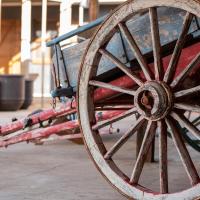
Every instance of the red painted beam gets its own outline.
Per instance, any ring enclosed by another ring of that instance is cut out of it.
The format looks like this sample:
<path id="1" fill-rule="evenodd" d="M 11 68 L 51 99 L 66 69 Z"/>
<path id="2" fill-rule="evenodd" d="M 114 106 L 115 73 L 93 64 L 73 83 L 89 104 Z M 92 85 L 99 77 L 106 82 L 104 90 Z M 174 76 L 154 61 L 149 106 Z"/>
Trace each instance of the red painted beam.
<path id="1" fill-rule="evenodd" d="M 34 125 L 40 122 L 48 120 L 52 118 L 56 118 L 58 116 L 65 114 L 65 115 L 73 113 L 74 113 L 77 111 L 74 109 L 70 107 L 72 106 L 66 105 L 57 110 L 53 109 L 51 109 L 44 111 L 40 113 L 35 114 L 29 117 L 24 118 L 20 120 L 13 122 L 12 123 L 0 126 L 0 135 L 6 135 L 22 129 L 24 128 L 25 122 L 27 118 L 31 119 L 32 123 L 30 124 Z"/>
<path id="2" fill-rule="evenodd" d="M 70 121 L 60 124 L 52 126 L 45 128 L 41 128 L 34 130 L 25 132 L 18 135 L 10 138 L 10 139 L 4 141 L 0 141 L 0 147 L 6 147 L 10 145 L 19 143 L 36 139 L 40 139 L 49 137 L 49 136 L 54 134 L 58 134 L 61 132 L 71 130 L 79 127 L 79 124 L 77 120 L 73 121 Z M 100 116 L 98 114 L 97 117 L 96 117 L 98 121 L 109 119 L 120 114 L 125 111 L 105 111 L 107 112 L 103 112 Z"/>

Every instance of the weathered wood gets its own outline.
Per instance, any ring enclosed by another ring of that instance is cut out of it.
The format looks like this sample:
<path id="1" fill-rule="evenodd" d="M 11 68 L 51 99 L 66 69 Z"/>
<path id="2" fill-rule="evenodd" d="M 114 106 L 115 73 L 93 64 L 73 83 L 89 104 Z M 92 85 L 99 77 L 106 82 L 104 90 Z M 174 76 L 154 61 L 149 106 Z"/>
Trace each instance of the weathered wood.
<path id="1" fill-rule="evenodd" d="M 185 79 L 189 74 L 191 71 L 197 67 L 199 67 L 200 61 L 200 52 L 187 67 L 177 76 L 173 82 L 172 81 L 171 87 L 175 87 L 185 80 Z"/>
<path id="2" fill-rule="evenodd" d="M 108 125 L 116 122 L 121 120 L 122 119 L 123 119 L 129 116 L 134 114 L 136 112 L 136 108 L 133 108 L 116 116 L 107 120 L 101 121 L 99 122 L 95 125 L 93 125 L 92 130 L 98 130 Z"/>
<path id="3" fill-rule="evenodd" d="M 183 163 L 184 167 L 191 182 L 191 185 L 195 185 L 199 183 L 200 179 L 193 162 L 186 147 L 180 132 L 179 130 L 174 124 L 171 120 L 167 119 L 166 118 L 166 122 L 171 131 L 172 136 L 173 140 L 178 152 L 181 159 Z"/>
<path id="4" fill-rule="evenodd" d="M 102 88 L 111 89 L 109 90 L 114 90 L 114 91 L 126 94 L 134 96 L 135 95 L 135 91 L 130 89 L 124 88 L 117 86 L 111 84 L 98 81 L 92 80 L 89 82 L 89 85 L 98 87 Z"/>
<path id="5" fill-rule="evenodd" d="M 106 104 L 107 103 L 104 103 L 96 105 L 95 110 L 98 111 L 117 111 L 115 110 L 123 111 L 123 110 L 125 111 L 130 109 L 133 108 L 133 105 L 124 104 L 124 106 L 121 102 L 120 106 L 118 103 L 117 106 L 112 104 Z"/>
<path id="6" fill-rule="evenodd" d="M 81 62 L 82 56 L 83 58 L 84 53 L 89 42 L 89 38 L 88 40 L 68 48 L 67 48 L 63 50 L 62 48 L 64 59 L 65 64 L 66 62 L 67 69 L 66 69 L 69 76 L 69 80 L 72 86 L 76 86 L 77 85 L 76 81 L 77 82 L 78 75 L 77 70 L 79 70 Z M 63 60 L 62 61 L 61 56 L 59 56 L 58 59 L 60 70 L 61 73 L 60 74 L 61 84 L 65 87 L 69 86 L 65 83 L 65 76 Z M 57 62 L 56 54 L 54 52 L 53 58 L 52 56 L 52 61 L 55 66 L 58 67 Z"/>
<path id="7" fill-rule="evenodd" d="M 181 125 L 189 130 L 189 132 L 191 132 L 199 141 L 200 139 L 200 132 L 196 126 L 194 125 L 186 118 L 185 117 L 184 115 L 181 115 L 174 112 L 172 112 L 171 115 L 174 119 L 178 121 Z"/>
<path id="8" fill-rule="evenodd" d="M 159 158 L 160 166 L 159 164 L 160 170 L 160 192 L 164 194 L 168 193 L 168 161 L 167 144 L 167 129 L 166 125 L 164 121 L 159 121 L 158 123 L 159 141 Z"/>
<path id="9" fill-rule="evenodd" d="M 194 94 L 200 91 L 200 86 L 195 86 L 197 87 L 193 87 L 193 88 L 180 91 L 177 92 L 173 95 L 177 98 L 182 97 Z"/>
<path id="10" fill-rule="evenodd" d="M 136 143 L 136 159 L 138 156 L 142 145 L 142 141 L 143 142 L 146 129 L 147 128 L 145 124 L 139 128 L 137 132 Z M 147 154 L 145 162 L 153 163 L 155 160 L 154 155 L 155 157 L 155 137 L 151 145 Z"/>
<path id="11" fill-rule="evenodd" d="M 176 103 L 175 102 L 174 107 L 185 111 L 194 112 L 200 113 L 200 106 L 196 105 L 192 105 L 183 103 Z"/>
<path id="12" fill-rule="evenodd" d="M 163 171 L 164 175 L 161 179 L 161 192 L 153 191 L 138 182 L 143 169 L 144 161 L 148 151 L 148 148 L 152 142 L 155 136 L 151 132 L 156 133 L 150 130 L 153 123 L 152 129 L 156 129 L 157 120 L 168 118 L 174 110 L 174 103 L 181 102 L 181 97 L 177 102 L 174 96 L 174 90 L 171 90 L 170 85 L 156 80 L 152 81 L 159 87 L 156 91 L 151 90 L 146 92 L 152 82 L 145 82 L 144 86 L 136 87 L 136 96 L 138 93 L 138 98 L 134 98 L 138 113 L 141 109 L 140 115 L 144 117 L 149 123 L 141 149 L 140 154 L 136 161 L 136 165 L 130 178 L 126 176 L 123 168 L 116 162 L 114 155 L 125 141 L 125 139 L 120 143 L 115 145 L 112 149 L 102 153 L 102 146 L 105 140 L 96 140 L 97 132 L 92 130 L 92 126 L 90 122 L 90 103 L 87 98 L 92 98 L 90 95 L 90 87 L 88 85 L 90 80 L 102 80 L 98 75 L 103 72 L 112 68 L 113 64 L 107 60 L 102 67 L 102 61 L 99 62 L 100 56 L 99 49 L 104 49 L 109 52 L 124 64 L 127 60 L 136 61 L 134 54 L 129 47 L 128 42 L 124 40 L 126 44 L 128 59 L 123 62 L 114 50 L 121 50 L 115 45 L 116 40 L 113 40 L 113 33 L 116 38 L 119 23 L 125 24 L 137 43 L 142 55 L 148 52 L 152 52 L 152 46 L 150 30 L 150 20 L 146 18 L 149 14 L 147 11 L 155 6 L 158 10 L 158 14 L 161 42 L 161 46 L 171 41 L 175 42 L 182 31 L 183 19 L 187 12 L 200 16 L 200 3 L 195 0 L 170 0 L 166 1 L 160 0 L 140 0 L 138 1 L 127 1 L 110 16 L 106 20 L 92 39 L 84 57 L 80 75 L 78 97 L 80 123 L 87 147 L 90 153 L 92 158 L 100 171 L 109 181 L 117 189 L 131 199 L 158 200 L 185 199 L 189 200 L 194 199 L 200 196 L 200 182 L 188 189 L 171 194 L 167 190 L 167 172 L 165 164 L 167 160 L 167 156 L 164 151 L 167 145 L 166 135 L 162 134 L 163 138 L 160 138 L 163 152 L 160 153 L 162 161 L 160 164 L 160 171 Z M 166 7 L 176 6 L 186 11 L 178 14 L 173 12 L 174 20 L 167 22 L 169 15 L 160 15 L 160 10 L 159 6 Z M 157 107 L 162 111 L 160 117 L 151 119 Z M 139 69 L 134 67 L 136 62 L 132 62 L 128 65 L 135 72 Z M 142 101 L 145 91 L 148 101 L 146 104 Z M 133 12 L 137 12 L 137 17 L 144 20 L 135 20 Z M 106 153 L 111 153 L 110 159 L 105 159 Z M 132 21 L 130 17 L 134 17 L 134 26 L 131 25 Z M 188 157 L 186 162 L 188 166 L 191 165 Z M 195 176 L 191 175 L 193 182 L 196 182 Z M 162 95 L 157 93 L 163 89 Z M 152 62 L 152 56 L 147 62 Z M 140 10 L 144 15 L 140 17 Z M 171 33 L 175 34 L 172 40 Z M 193 170 L 189 174 L 195 174 Z M 181 18 L 180 23 L 176 21 Z M 181 124 L 180 119 L 177 123 Z M 168 55 L 171 53 L 171 47 Z M 191 34 L 192 27 L 189 31 Z M 166 29 L 162 29 L 165 25 Z M 163 30 L 165 34 L 163 38 Z M 161 101 L 164 97 L 165 101 Z M 177 24 L 174 26 L 174 21 Z M 112 46 L 113 49 L 108 49 Z M 129 178 L 132 181 L 128 182 Z M 162 57 L 166 56 L 165 53 Z"/>
<path id="13" fill-rule="evenodd" d="M 147 126 L 147 124 L 144 124 L 143 126 L 139 128 L 137 133 L 136 140 L 136 159 L 138 157 L 141 147 L 144 137 L 146 128 Z"/>
<path id="14" fill-rule="evenodd" d="M 179 9 L 171 8 L 173 9 L 165 8 L 161 8 L 157 11 L 159 16 L 166 16 L 160 18 L 159 22 L 160 34 L 161 46 L 165 45 L 171 42 L 176 40 L 181 31 L 181 27 L 183 22 L 183 17 L 184 11 Z M 86 49 L 89 42 L 89 39 L 85 41 L 73 46 L 69 47 L 62 47 L 65 62 L 67 67 L 67 71 L 69 75 L 69 79 L 72 86 L 75 87 L 77 86 L 78 73 L 81 63 L 83 55 Z M 127 23 L 127 26 L 132 35 L 137 38 L 137 43 L 140 48 L 142 53 L 145 54 L 152 51 L 151 35 L 149 35 L 150 29 L 149 15 L 147 13 L 142 16 L 138 19 L 129 20 Z M 125 63 L 127 62 L 125 58 L 123 49 L 120 35 L 117 32 L 107 46 L 106 50 L 110 52 L 122 62 Z M 108 61 L 107 59 L 102 58 L 99 64 L 100 65 L 99 70 L 100 68 L 99 74 L 103 73 L 116 67 L 113 63 Z M 135 58 L 132 51 L 129 46 L 125 40 L 126 49 L 129 60 L 133 60 Z M 198 28 L 194 22 L 193 22 L 190 29 L 189 33 L 191 33 Z M 52 60 L 56 67 L 55 53 Z M 63 70 L 62 63 L 61 61 L 60 65 L 61 71 Z M 62 81 L 62 73 L 61 75 L 61 83 Z M 174 32 L 175 28 L 178 31 Z M 137 27 L 137 31 L 135 28 L 133 27 Z M 62 84 L 66 85 L 65 83 Z"/>
<path id="15" fill-rule="evenodd" d="M 110 60 L 119 68 L 128 76 L 134 80 L 137 84 L 141 86 L 143 84 L 142 80 L 129 69 L 129 68 L 113 55 L 107 51 L 102 49 L 100 49 L 99 52 L 103 55 Z"/>
<path id="16" fill-rule="evenodd" d="M 147 126 L 145 134 L 141 148 L 135 164 L 130 180 L 130 183 L 134 184 L 138 184 L 139 179 L 142 171 L 147 154 L 148 150 L 149 150 L 150 146 L 152 143 L 155 136 L 156 124 L 157 123 L 149 121 Z"/>
<path id="17" fill-rule="evenodd" d="M 140 49 L 132 35 L 128 28 L 125 24 L 119 23 L 118 25 L 121 32 L 124 36 L 128 43 L 131 49 L 140 65 L 141 68 L 147 80 L 150 81 L 151 79 L 151 73 L 149 69 L 149 67 L 147 63 L 147 62 L 142 54 L 141 50 Z"/>
<path id="18" fill-rule="evenodd" d="M 116 142 L 108 152 L 107 150 L 107 152 L 104 156 L 105 159 L 110 159 L 122 146 L 122 145 L 126 143 L 127 141 L 137 130 L 144 122 L 144 118 L 142 117 L 140 117 L 128 130 L 117 142 L 117 144 Z"/>
<path id="19" fill-rule="evenodd" d="M 149 9 L 150 19 L 151 26 L 152 42 L 154 57 L 154 67 L 155 79 L 158 80 L 162 80 L 164 73 L 163 65 L 161 55 L 161 48 L 160 39 L 159 26 L 158 21 L 157 8 L 154 7 Z"/>
<path id="20" fill-rule="evenodd" d="M 184 20 L 183 27 L 183 28 L 180 35 L 178 39 L 173 53 L 167 70 L 164 77 L 164 81 L 167 83 L 171 82 L 174 77 L 175 73 L 178 63 L 178 62 L 180 58 L 183 47 L 184 46 L 186 37 L 189 31 L 190 26 L 192 21 L 193 15 L 191 13 L 187 12 Z"/>

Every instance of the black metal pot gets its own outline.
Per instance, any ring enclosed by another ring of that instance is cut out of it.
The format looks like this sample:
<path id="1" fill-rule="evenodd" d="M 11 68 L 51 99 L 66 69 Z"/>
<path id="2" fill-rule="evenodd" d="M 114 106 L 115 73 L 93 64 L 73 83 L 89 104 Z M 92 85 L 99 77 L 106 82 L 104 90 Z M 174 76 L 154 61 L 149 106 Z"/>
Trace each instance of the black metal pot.
<path id="1" fill-rule="evenodd" d="M 24 102 L 25 96 L 25 83 L 24 76 L 22 75 L 0 75 L 0 110 L 3 111 L 14 111 L 20 109 L 20 108 Z"/>
<path id="2" fill-rule="evenodd" d="M 23 104 L 21 108 L 22 109 L 27 109 L 31 104 L 33 100 L 33 85 L 34 81 L 32 80 L 25 80 L 25 99 Z"/>

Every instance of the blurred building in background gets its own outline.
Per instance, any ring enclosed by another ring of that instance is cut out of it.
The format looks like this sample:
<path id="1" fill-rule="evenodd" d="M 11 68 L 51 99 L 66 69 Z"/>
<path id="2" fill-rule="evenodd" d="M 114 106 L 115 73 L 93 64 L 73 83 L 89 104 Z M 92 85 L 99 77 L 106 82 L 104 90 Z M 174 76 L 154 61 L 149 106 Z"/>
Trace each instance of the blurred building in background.
<path id="1" fill-rule="evenodd" d="M 42 94 L 45 96 L 49 96 L 52 84 L 50 68 L 51 58 L 51 49 L 44 46 L 45 41 L 75 29 L 79 26 L 86 24 L 89 20 L 89 12 L 87 6 L 87 0 L 44 0 L 0 0 L 1 7 L 0 40 L 0 74 L 23 74 L 34 78 L 37 77 L 34 86 L 34 96 L 39 98 Z M 99 0 L 99 8 L 98 17 L 105 15 L 125 0 Z M 79 38 L 75 37 L 67 41 L 68 46 L 78 42 Z M 42 59 L 42 52 L 45 51 L 44 55 L 44 59 Z M 42 87 L 41 83 L 43 78 L 44 83 Z M 40 69 L 43 64 L 43 71 Z"/>

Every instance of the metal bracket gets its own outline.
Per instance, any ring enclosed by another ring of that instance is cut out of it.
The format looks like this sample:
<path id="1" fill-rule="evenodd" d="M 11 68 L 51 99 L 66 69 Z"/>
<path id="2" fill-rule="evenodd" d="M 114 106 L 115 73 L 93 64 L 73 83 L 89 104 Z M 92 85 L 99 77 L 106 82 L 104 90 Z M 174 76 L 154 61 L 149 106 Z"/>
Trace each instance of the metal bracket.
<path id="1" fill-rule="evenodd" d="M 72 98 L 74 94 L 73 87 L 71 87 L 68 76 L 65 60 L 62 52 L 60 44 L 55 44 L 54 47 L 55 52 L 56 60 L 53 67 L 53 72 L 56 89 L 51 92 L 51 95 L 53 99 L 57 98 L 64 97 Z M 61 67 L 63 67 L 63 70 L 64 74 L 60 74 Z M 65 80 L 64 81 L 62 86 L 61 80 Z M 61 78 L 61 75 L 63 75 L 65 76 Z"/>

